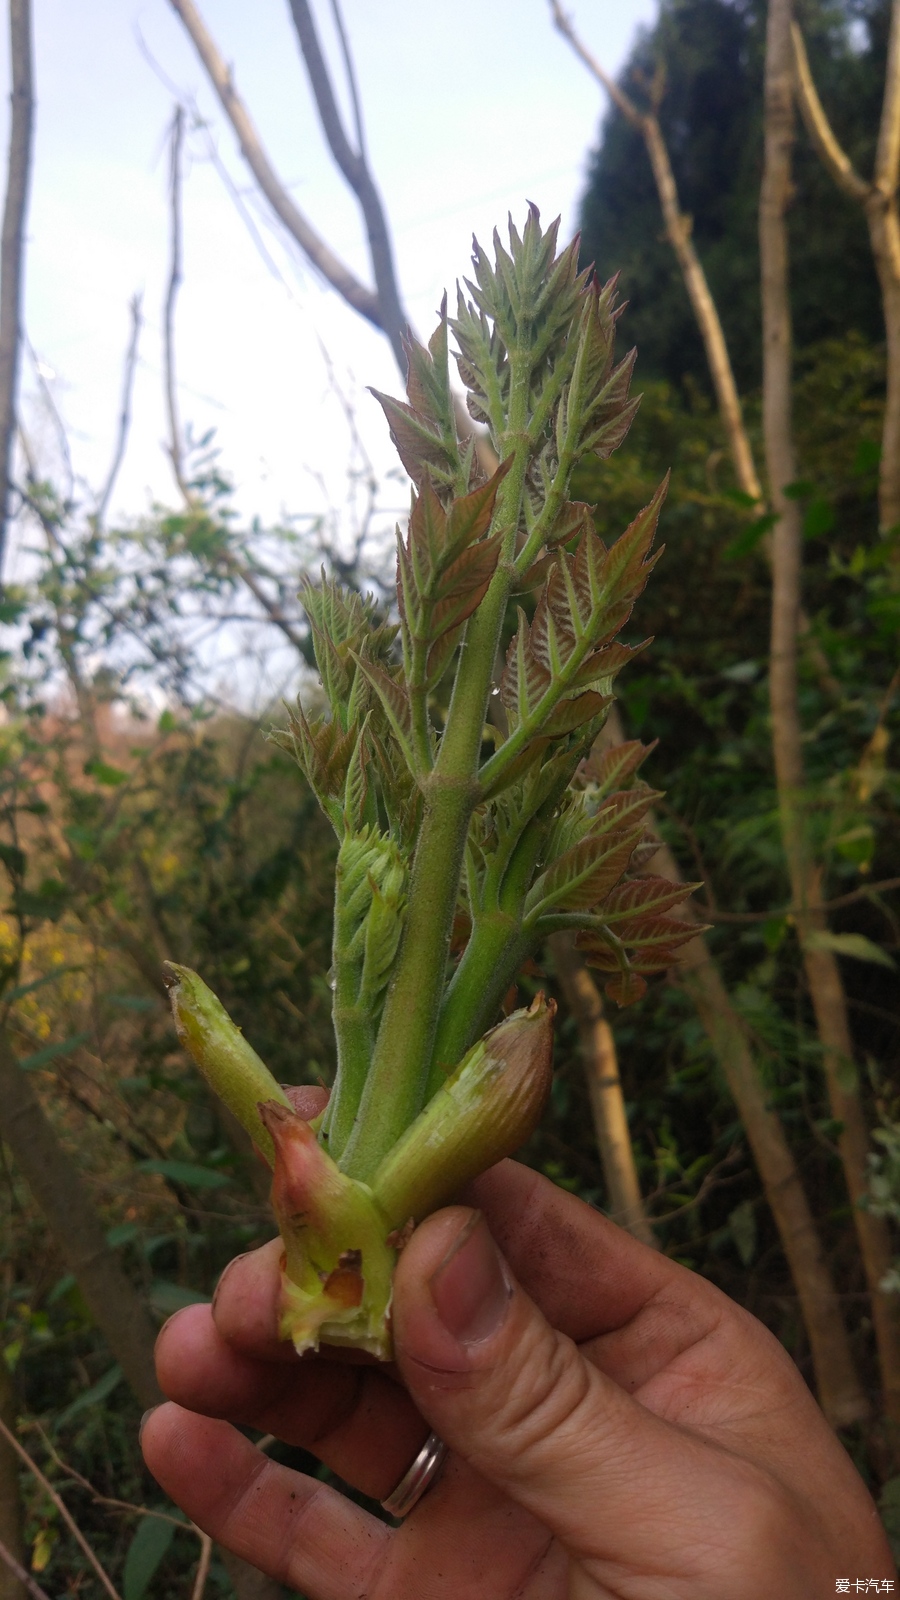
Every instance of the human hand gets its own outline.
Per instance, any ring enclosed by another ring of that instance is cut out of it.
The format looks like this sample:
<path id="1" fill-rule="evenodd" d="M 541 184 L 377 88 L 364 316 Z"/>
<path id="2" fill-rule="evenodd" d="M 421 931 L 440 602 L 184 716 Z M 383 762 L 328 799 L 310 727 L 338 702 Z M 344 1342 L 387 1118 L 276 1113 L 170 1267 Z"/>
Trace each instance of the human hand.
<path id="1" fill-rule="evenodd" d="M 522 1166 L 504 1161 L 472 1186 L 481 1217 L 460 1206 L 442 1211 L 418 1227 L 397 1264 L 394 1309 L 397 1371 L 319 1358 L 300 1361 L 275 1336 L 280 1240 L 230 1264 L 212 1307 L 187 1307 L 164 1326 L 156 1352 L 160 1383 L 173 1401 L 150 1414 L 141 1436 L 147 1464 L 165 1490 L 215 1540 L 315 1600 L 756 1600 L 818 1600 L 835 1592 L 836 1577 L 891 1577 L 895 1569 L 871 1499 L 784 1350 L 762 1325 L 701 1278 L 643 1246 L 588 1207 Z M 271 1462 L 221 1418 L 226 1417 L 312 1451 L 344 1480 L 376 1499 L 391 1493 L 432 1427 L 452 1451 L 438 1480 L 400 1528 L 391 1529 L 326 1485 Z"/>

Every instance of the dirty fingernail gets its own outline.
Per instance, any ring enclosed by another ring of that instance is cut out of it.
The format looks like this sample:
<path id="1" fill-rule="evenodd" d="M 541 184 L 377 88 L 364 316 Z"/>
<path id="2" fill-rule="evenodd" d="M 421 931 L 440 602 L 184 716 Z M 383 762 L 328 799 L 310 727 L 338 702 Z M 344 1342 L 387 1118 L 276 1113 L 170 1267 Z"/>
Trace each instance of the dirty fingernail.
<path id="1" fill-rule="evenodd" d="M 463 1345 L 482 1341 L 497 1331 L 504 1321 L 512 1295 L 512 1284 L 505 1266 L 480 1212 L 475 1212 L 460 1232 L 430 1279 L 429 1286 L 437 1314 L 447 1331 Z"/>

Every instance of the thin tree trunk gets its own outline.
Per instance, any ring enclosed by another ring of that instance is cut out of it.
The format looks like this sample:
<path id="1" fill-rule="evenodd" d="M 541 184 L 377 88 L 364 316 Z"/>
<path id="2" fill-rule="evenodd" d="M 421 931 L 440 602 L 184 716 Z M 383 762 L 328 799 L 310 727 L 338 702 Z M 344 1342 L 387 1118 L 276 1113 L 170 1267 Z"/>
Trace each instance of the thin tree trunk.
<path id="1" fill-rule="evenodd" d="M 555 25 L 625 117 L 643 136 L 657 189 L 667 235 L 677 259 L 701 337 L 736 478 L 741 491 L 756 503 L 760 513 L 766 509 L 764 492 L 755 463 L 722 324 L 700 259 L 693 242 L 691 218 L 681 211 L 676 181 L 655 106 L 649 114 L 640 110 L 585 46 L 558 0 L 550 0 Z M 809 661 L 825 694 L 839 704 L 844 696 L 806 615 L 801 611 L 800 630 Z"/>
<path id="2" fill-rule="evenodd" d="M 833 1427 L 846 1427 L 865 1418 L 870 1410 L 855 1366 L 839 1300 L 797 1166 L 777 1113 L 770 1108 L 742 1019 L 734 1007 L 702 933 L 679 949 L 676 975 L 692 1001 L 737 1108 L 778 1233 L 796 1291 L 809 1342 L 818 1400 Z M 684 878 L 670 849 L 663 843 L 647 867 L 676 883 Z M 625 737 L 617 706 L 613 706 L 606 727 L 611 744 L 621 743 Z M 686 901 L 678 914 L 687 921 L 698 920 L 691 901 Z"/>
<path id="3" fill-rule="evenodd" d="M 0 1434 L 0 1541 L 20 1567 L 28 1568 L 23 1529 L 23 1509 L 19 1483 L 18 1459 L 4 1438 Z M 0 1417 L 12 1434 L 16 1432 L 17 1423 L 14 1385 L 4 1360 L 0 1355 Z M 26 1600 L 27 1590 L 25 1585 L 6 1562 L 0 1562 L 0 1600 Z"/>
<path id="4" fill-rule="evenodd" d="M 760 202 L 760 241 L 763 323 L 763 423 L 771 502 L 778 519 L 772 539 L 772 602 L 770 688 L 773 746 L 782 835 L 805 971 L 816 1021 L 832 1114 L 843 1126 L 838 1141 L 870 1294 L 887 1415 L 900 1422 L 900 1303 L 879 1288 L 892 1256 L 887 1222 L 862 1208 L 868 1185 L 869 1137 L 855 1076 L 845 994 L 836 956 L 823 945 L 828 926 L 822 905 L 821 874 L 811 855 L 804 809 L 804 770 L 798 696 L 797 658 L 801 584 L 802 530 L 798 505 L 784 490 L 796 478 L 791 411 L 792 351 L 786 213 L 791 187 L 791 152 L 794 134 L 790 0 L 769 0 L 765 86 L 765 160 Z"/>
<path id="5" fill-rule="evenodd" d="M 886 334 L 886 388 L 881 457 L 879 468 L 879 520 L 882 533 L 895 532 L 900 528 L 900 218 L 896 188 L 889 200 L 880 191 L 867 203 L 866 211 L 873 253 L 882 293 L 882 303 Z"/>
<path id="6" fill-rule="evenodd" d="M 777 1113 L 770 1107 L 741 1017 L 734 1008 L 702 934 L 679 949 L 677 975 L 694 1004 L 738 1110 L 790 1270 L 808 1337 L 819 1403 L 833 1427 L 846 1427 L 866 1418 L 870 1410 L 855 1367 L 841 1306 L 796 1163 Z M 671 852 L 664 844 L 653 861 L 653 869 L 675 882 L 682 876 Z M 695 915 L 689 903 L 678 915 L 690 921 Z"/>
<path id="7" fill-rule="evenodd" d="M 1 579 L 7 539 L 14 440 L 17 426 L 16 407 L 21 335 L 21 315 L 26 215 L 29 189 L 34 115 L 31 11 L 30 0 L 10 0 L 9 14 L 12 79 L 10 140 L 7 173 L 7 186 L 0 247 L 0 575 Z"/>
<path id="8" fill-rule="evenodd" d="M 879 477 L 879 521 L 883 533 L 900 528 L 900 212 L 898 208 L 898 185 L 900 181 L 900 0 L 892 0 L 883 100 L 872 182 L 867 182 L 857 172 L 835 136 L 817 93 L 799 26 L 794 23 L 791 30 L 792 63 L 800 108 L 808 133 L 822 161 L 839 188 L 862 207 L 866 215 L 874 260 L 880 283 L 886 335 L 886 398 Z"/>
<path id="9" fill-rule="evenodd" d="M 898 208 L 898 186 L 900 182 L 900 0 L 892 0 L 884 96 L 875 161 L 874 181 L 866 209 L 873 252 L 881 286 L 887 345 L 887 386 L 880 469 L 880 519 L 882 531 L 900 530 L 900 212 Z"/>
<path id="10" fill-rule="evenodd" d="M 162 1397 L 156 1381 L 153 1356 L 156 1333 L 155 1325 L 141 1297 L 120 1268 L 106 1241 L 104 1226 L 86 1190 L 83 1178 L 45 1115 L 27 1074 L 21 1070 L 4 1035 L 0 1035 L 0 1100 L 3 1137 L 83 1295 L 95 1324 L 100 1328 L 131 1389 L 143 1406 L 155 1405 Z"/>
<path id="11" fill-rule="evenodd" d="M 604 1015 L 601 995 L 586 965 L 575 949 L 574 935 L 559 932 L 549 940 L 557 976 L 570 1011 L 576 1023 L 611 1219 L 646 1244 L 659 1248 L 641 1194 L 628 1125 L 613 1033 Z"/>

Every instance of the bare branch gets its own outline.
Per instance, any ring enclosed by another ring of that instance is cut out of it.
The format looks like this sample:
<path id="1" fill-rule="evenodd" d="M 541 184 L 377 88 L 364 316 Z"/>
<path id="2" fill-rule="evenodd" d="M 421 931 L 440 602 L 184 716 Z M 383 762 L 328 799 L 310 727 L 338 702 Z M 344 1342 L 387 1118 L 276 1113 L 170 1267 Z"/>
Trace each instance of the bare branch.
<path id="1" fill-rule="evenodd" d="M 605 70 L 576 33 L 571 18 L 565 14 L 559 0 L 550 0 L 554 23 L 559 32 L 566 38 L 575 52 L 606 91 L 624 117 L 635 127 L 643 132 L 644 116 L 612 77 Z"/>
<path id="2" fill-rule="evenodd" d="M 0 1559 L 18 1580 L 33 1600 L 49 1600 L 47 1593 L 16 1559 L 1 1540 L 0 1542 Z"/>
<path id="3" fill-rule="evenodd" d="M 231 73 L 192 0 L 170 0 L 170 4 L 181 19 L 202 61 L 214 89 L 237 137 L 243 155 L 273 209 L 311 263 L 351 307 L 375 326 L 385 331 L 378 296 L 360 282 L 350 270 L 332 251 L 295 204 L 274 170 L 257 131 L 234 85 Z"/>
<path id="4" fill-rule="evenodd" d="M 835 136 L 818 95 L 812 75 L 802 33 L 795 20 L 791 27 L 795 86 L 802 117 L 811 139 L 823 163 L 838 186 L 852 199 L 863 205 L 871 188 L 857 172 Z"/>
<path id="5" fill-rule="evenodd" d="M 4 559 L 8 524 L 12 457 L 16 428 L 16 401 L 21 339 L 21 313 L 25 231 L 33 137 L 33 88 L 31 0 L 10 0 L 10 46 L 12 73 L 11 105 L 12 109 L 6 196 L 0 245 L 0 578 Z"/>
<path id="6" fill-rule="evenodd" d="M 72 1516 L 62 1497 L 58 1494 L 35 1461 L 0 1418 L 0 1433 L 25 1464 L 54 1505 L 92 1567 L 111 1600 L 121 1600 L 119 1595 L 108 1575 Z"/>
<path id="7" fill-rule="evenodd" d="M 122 395 L 118 429 L 114 454 L 107 478 L 98 500 L 94 515 L 98 527 L 103 524 L 111 495 L 124 459 L 131 422 L 131 410 L 140 334 L 142 323 L 142 297 L 137 293 L 130 302 L 131 331 L 124 364 Z"/>
<path id="8" fill-rule="evenodd" d="M 402 341 L 408 327 L 408 319 L 401 305 L 397 283 L 390 234 L 382 202 L 367 163 L 362 142 L 358 151 L 353 150 L 345 132 L 308 0 L 290 0 L 290 8 L 325 136 L 337 164 L 357 198 L 364 218 L 380 311 L 381 324 L 390 342 L 400 370 L 405 373 L 406 364 Z M 345 60 L 349 63 L 349 51 L 341 28 Z M 355 83 L 348 67 L 358 117 Z"/>
<path id="9" fill-rule="evenodd" d="M 354 115 L 354 124 L 358 152 L 367 162 L 366 140 L 360 99 L 353 60 L 340 6 L 339 0 L 331 0 L 332 15 L 340 43 L 344 67 Z"/>
<path id="10" fill-rule="evenodd" d="M 200 1556 L 197 1573 L 191 1595 L 191 1600 L 203 1600 L 211 1562 L 211 1558 L 213 1545 L 210 1536 L 197 1529 L 200 1535 L 201 1545 Z"/>
<path id="11" fill-rule="evenodd" d="M 178 413 L 175 373 L 174 320 L 178 293 L 182 280 L 181 160 L 184 128 L 184 113 L 180 103 L 175 110 L 171 126 L 169 186 L 170 194 L 170 264 L 164 310 L 164 363 L 166 407 L 169 431 L 169 453 L 174 476 L 185 503 L 190 506 L 192 498 L 183 473 L 183 444 Z"/>

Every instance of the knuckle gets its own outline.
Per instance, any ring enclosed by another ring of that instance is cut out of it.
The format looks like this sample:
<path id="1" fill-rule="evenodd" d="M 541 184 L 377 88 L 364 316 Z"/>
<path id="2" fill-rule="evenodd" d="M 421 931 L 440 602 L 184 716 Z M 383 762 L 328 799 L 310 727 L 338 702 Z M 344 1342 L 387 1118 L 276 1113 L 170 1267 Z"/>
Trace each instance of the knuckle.
<path id="1" fill-rule="evenodd" d="M 592 1430 L 594 1405 L 593 1374 L 570 1339 L 552 1329 L 532 1322 L 524 1329 L 517 1340 L 512 1359 L 496 1371 L 492 1384 L 491 1447 L 507 1460 L 520 1455 L 530 1461 L 545 1451 L 576 1448 L 579 1440 Z"/>

